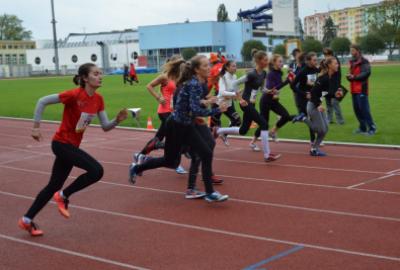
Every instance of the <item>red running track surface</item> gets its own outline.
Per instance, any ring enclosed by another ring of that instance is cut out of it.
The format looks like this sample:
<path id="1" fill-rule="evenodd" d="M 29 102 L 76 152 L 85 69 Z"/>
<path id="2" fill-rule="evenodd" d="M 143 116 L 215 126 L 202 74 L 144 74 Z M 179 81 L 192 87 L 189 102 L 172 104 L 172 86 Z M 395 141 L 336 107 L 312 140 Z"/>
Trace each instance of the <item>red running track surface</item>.
<path id="1" fill-rule="evenodd" d="M 100 182 L 71 197 L 71 219 L 66 220 L 59 215 L 54 204 L 48 204 L 35 220 L 46 233 L 43 237 L 33 238 L 16 227 L 17 220 L 27 209 L 38 192 L 47 183 L 54 157 L 50 149 L 51 136 L 57 128 L 56 124 L 42 124 L 43 141 L 39 143 L 29 138 L 31 122 L 1 119 L 0 164 L 0 269 L 242 269 L 298 269 L 303 270 L 320 269 L 400 269 L 400 154 L 400 150 L 346 146 L 324 146 L 329 157 L 315 158 L 308 156 L 308 145 L 292 143 L 271 143 L 272 151 L 284 154 L 281 160 L 269 164 L 262 162 L 262 154 L 249 151 L 247 140 L 231 139 L 229 148 L 218 141 L 213 165 L 215 173 L 225 180 L 224 185 L 215 187 L 219 191 L 230 195 L 231 200 L 218 204 L 209 204 L 202 200 L 190 201 L 183 198 L 188 175 L 178 175 L 170 169 L 147 170 L 134 187 L 127 182 L 128 167 L 133 152 L 138 151 L 154 134 L 140 131 L 118 129 L 107 133 L 96 127 L 88 128 L 82 147 L 102 163 L 106 173 Z M 74 169 L 68 183 L 82 172 Z M 183 159 L 183 166 L 188 168 L 189 161 Z M 204 188 L 199 180 L 199 188 Z M 159 151 L 153 155 L 163 154 Z"/>

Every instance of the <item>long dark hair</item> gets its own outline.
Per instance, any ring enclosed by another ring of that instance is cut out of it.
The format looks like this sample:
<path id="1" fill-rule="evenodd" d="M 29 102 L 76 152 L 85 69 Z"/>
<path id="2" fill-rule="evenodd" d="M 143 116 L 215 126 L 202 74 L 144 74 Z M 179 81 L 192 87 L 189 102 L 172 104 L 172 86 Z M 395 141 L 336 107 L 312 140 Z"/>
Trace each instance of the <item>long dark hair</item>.
<path id="1" fill-rule="evenodd" d="M 74 84 L 78 85 L 83 88 L 85 88 L 86 85 L 84 79 L 88 77 L 91 70 L 91 68 L 96 67 L 96 65 L 92 63 L 88 63 L 81 65 L 78 70 L 78 74 L 73 77 L 73 80 Z"/>
<path id="2" fill-rule="evenodd" d="M 203 59 L 207 59 L 206 56 L 201 55 L 197 55 L 192 58 L 188 61 L 184 62 L 180 64 L 180 75 L 177 81 L 177 87 L 181 87 L 184 83 L 190 80 L 196 74 L 196 70 L 200 67 L 202 58 Z"/>
<path id="3" fill-rule="evenodd" d="M 226 62 L 223 66 L 220 72 L 220 75 L 221 77 L 225 75 L 227 71 L 227 69 L 235 62 L 231 60 L 230 60 Z"/>

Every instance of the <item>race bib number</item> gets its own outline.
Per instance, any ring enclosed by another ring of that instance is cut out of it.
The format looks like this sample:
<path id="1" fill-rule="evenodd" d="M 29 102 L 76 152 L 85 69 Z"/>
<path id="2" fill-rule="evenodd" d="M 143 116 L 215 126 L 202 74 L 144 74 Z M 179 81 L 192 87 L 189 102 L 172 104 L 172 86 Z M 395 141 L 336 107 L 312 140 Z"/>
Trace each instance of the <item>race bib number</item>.
<path id="1" fill-rule="evenodd" d="M 315 82 L 317 79 L 317 74 L 309 74 L 308 76 L 307 74 L 308 81 L 312 82 L 310 83 L 315 83 Z"/>
<path id="2" fill-rule="evenodd" d="M 76 133 L 83 133 L 87 127 L 88 126 L 90 125 L 91 121 L 95 118 L 96 114 L 93 114 L 82 112 L 79 120 L 77 124 L 75 129 Z"/>
<path id="3" fill-rule="evenodd" d="M 251 103 L 255 103 L 256 101 L 258 90 L 252 90 L 251 92 L 250 101 Z"/>

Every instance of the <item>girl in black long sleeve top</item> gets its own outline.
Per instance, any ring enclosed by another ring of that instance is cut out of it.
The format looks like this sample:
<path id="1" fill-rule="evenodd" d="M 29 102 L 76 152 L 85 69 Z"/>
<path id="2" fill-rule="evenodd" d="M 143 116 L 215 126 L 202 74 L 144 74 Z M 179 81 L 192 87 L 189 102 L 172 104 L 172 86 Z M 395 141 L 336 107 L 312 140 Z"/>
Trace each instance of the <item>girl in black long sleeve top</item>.
<path id="1" fill-rule="evenodd" d="M 317 61 L 317 56 L 314 52 L 309 52 L 306 57 L 306 65 L 302 69 L 296 76 L 292 83 L 292 88 L 295 92 L 296 103 L 298 107 L 300 113 L 298 117 L 294 118 L 294 122 L 299 120 L 303 118 L 307 113 L 307 103 L 310 98 L 310 93 L 313 86 L 318 76 L 319 71 L 320 71 L 317 67 L 318 62 Z M 315 136 L 311 129 L 310 131 L 310 139 L 311 145 L 315 140 Z"/>
<path id="2" fill-rule="evenodd" d="M 333 57 L 329 57 L 323 61 L 322 66 L 323 70 L 321 74 L 318 78 L 311 90 L 310 95 L 311 95 L 310 100 L 307 105 L 307 110 L 308 118 L 304 117 L 302 120 L 309 126 L 313 133 L 317 135 L 316 139 L 311 147 L 310 154 L 312 156 L 325 156 L 326 154 L 319 150 L 319 146 L 326 135 L 328 131 L 328 124 L 327 119 L 325 113 L 324 114 L 325 109 L 322 104 L 322 101 L 324 97 L 332 98 L 336 96 L 337 98 L 344 94 L 340 91 L 338 91 L 331 87 L 330 88 L 330 83 L 332 83 L 332 76 L 337 72 L 338 68 L 338 64 L 337 60 Z"/>

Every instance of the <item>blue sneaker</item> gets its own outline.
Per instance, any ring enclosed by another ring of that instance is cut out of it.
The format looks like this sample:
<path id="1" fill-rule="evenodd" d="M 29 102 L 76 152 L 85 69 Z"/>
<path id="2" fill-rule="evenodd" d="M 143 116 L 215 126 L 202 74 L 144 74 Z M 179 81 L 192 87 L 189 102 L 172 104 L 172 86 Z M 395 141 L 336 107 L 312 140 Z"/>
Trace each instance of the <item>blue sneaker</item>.
<path id="1" fill-rule="evenodd" d="M 306 115 L 304 113 L 300 113 L 300 114 L 296 116 L 292 119 L 292 123 L 301 122 L 302 122 L 306 119 Z"/>
<path id="2" fill-rule="evenodd" d="M 216 191 L 214 193 L 208 194 L 204 197 L 207 202 L 221 202 L 225 201 L 230 197 L 227 195 L 223 195 Z"/>
<path id="3" fill-rule="evenodd" d="M 138 174 L 137 175 L 136 170 L 137 165 L 136 163 L 132 163 L 129 168 L 129 181 L 133 186 L 136 182 L 136 178 Z"/>
<path id="4" fill-rule="evenodd" d="M 310 150 L 310 155 L 312 156 L 319 157 L 317 156 L 322 157 L 327 156 L 327 155 L 326 153 L 319 150 Z"/>
<path id="5" fill-rule="evenodd" d="M 186 174 L 187 172 L 182 166 L 178 166 L 176 169 L 176 173 L 181 174 Z"/>
<path id="6" fill-rule="evenodd" d="M 133 156 L 134 162 L 138 165 L 140 165 L 146 161 L 147 157 L 146 155 L 139 153 L 135 153 Z M 139 173 L 138 176 L 142 176 L 142 173 Z"/>
<path id="7" fill-rule="evenodd" d="M 372 136 L 376 134 L 376 130 L 374 129 L 372 129 L 368 131 L 365 135 L 370 136 Z"/>

